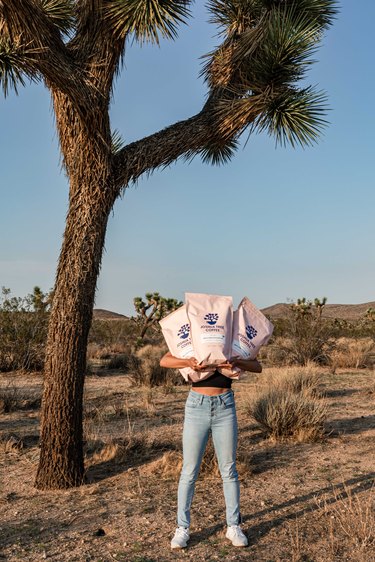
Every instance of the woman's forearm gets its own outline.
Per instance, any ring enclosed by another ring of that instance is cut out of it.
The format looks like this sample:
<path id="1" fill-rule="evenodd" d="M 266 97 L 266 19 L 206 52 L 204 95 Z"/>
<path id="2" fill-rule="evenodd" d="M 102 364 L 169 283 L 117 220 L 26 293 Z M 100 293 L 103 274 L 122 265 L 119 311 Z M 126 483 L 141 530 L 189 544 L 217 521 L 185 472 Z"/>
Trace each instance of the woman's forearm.
<path id="1" fill-rule="evenodd" d="M 160 365 L 161 367 L 170 368 L 176 368 L 176 369 L 188 367 L 190 366 L 190 361 L 189 359 L 185 359 L 174 357 L 172 354 L 168 353 L 162 357 L 160 361 Z"/>
<path id="2" fill-rule="evenodd" d="M 245 371 L 257 373 L 261 373 L 262 371 L 262 365 L 255 359 L 242 359 L 240 358 L 235 360 L 235 366 L 240 368 L 240 369 Z"/>

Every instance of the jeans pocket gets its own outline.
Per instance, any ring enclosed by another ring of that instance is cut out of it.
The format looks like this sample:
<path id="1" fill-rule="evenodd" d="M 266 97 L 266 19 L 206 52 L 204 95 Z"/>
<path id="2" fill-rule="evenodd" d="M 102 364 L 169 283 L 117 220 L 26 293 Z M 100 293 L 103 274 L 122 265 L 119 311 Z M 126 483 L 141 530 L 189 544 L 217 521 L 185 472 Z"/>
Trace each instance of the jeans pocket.
<path id="1" fill-rule="evenodd" d="M 189 407 L 194 408 L 198 405 L 199 401 L 199 398 L 196 398 L 192 396 L 188 396 L 185 406 L 189 408 Z"/>
<path id="2" fill-rule="evenodd" d="M 235 407 L 235 403 L 234 396 L 233 392 L 228 392 L 223 395 L 221 399 L 225 409 L 230 409 Z"/>

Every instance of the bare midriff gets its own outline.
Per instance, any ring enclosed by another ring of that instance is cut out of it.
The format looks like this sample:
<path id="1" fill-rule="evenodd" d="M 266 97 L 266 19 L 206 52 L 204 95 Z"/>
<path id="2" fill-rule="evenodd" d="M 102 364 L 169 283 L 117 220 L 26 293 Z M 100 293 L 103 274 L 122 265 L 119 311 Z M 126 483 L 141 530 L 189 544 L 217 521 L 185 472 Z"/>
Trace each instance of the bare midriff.
<path id="1" fill-rule="evenodd" d="M 232 389 L 227 388 L 207 387 L 192 387 L 191 389 L 195 392 L 203 394 L 209 396 L 215 396 L 229 391 Z"/>

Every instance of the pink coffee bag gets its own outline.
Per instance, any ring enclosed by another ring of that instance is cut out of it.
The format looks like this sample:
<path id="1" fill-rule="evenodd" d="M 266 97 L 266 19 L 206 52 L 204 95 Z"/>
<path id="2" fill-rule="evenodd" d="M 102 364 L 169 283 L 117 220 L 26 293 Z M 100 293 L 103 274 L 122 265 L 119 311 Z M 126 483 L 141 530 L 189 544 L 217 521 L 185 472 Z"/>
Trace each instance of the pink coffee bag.
<path id="1" fill-rule="evenodd" d="M 231 357 L 231 342 L 232 328 L 233 306 L 232 297 L 197 293 L 185 293 L 187 315 L 190 323 L 191 329 L 192 342 L 195 356 L 199 363 L 204 363 L 211 372 L 215 369 L 215 365 L 225 362 Z"/>
<path id="2" fill-rule="evenodd" d="M 170 352 L 174 357 L 183 358 L 183 359 L 187 358 L 194 357 L 194 351 L 192 343 L 190 324 L 188 318 L 185 305 L 182 306 L 159 321 L 162 331 L 164 337 Z M 197 374 L 193 369 L 187 367 L 179 370 L 186 381 L 191 380 L 200 380 L 196 378 Z"/>
<path id="3" fill-rule="evenodd" d="M 258 354 L 260 347 L 267 344 L 272 334 L 274 327 L 272 324 L 256 306 L 245 296 L 241 302 L 238 308 L 233 315 L 232 348 L 231 354 L 233 357 L 238 356 L 244 359 L 254 359 Z"/>

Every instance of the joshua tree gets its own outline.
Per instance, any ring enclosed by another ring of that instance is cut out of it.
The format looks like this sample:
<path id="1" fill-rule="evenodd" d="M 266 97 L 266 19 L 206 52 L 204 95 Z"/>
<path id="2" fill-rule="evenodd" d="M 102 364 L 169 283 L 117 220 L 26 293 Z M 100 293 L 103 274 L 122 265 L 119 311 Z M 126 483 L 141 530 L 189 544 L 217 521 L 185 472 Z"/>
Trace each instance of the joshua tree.
<path id="1" fill-rule="evenodd" d="M 140 297 L 134 297 L 134 305 L 138 316 L 136 319 L 141 326 L 140 333 L 140 338 L 143 339 L 147 331 L 167 314 L 182 306 L 182 302 L 172 298 L 162 298 L 158 292 L 146 293 L 146 302 Z"/>
<path id="2" fill-rule="evenodd" d="M 187 21 L 191 1 L 185 0 L 0 0 L 0 80 L 4 93 L 25 83 L 25 78 L 42 81 L 51 93 L 63 163 L 70 182 L 68 215 L 57 272 L 50 318 L 45 371 L 45 383 L 42 410 L 41 452 L 36 481 L 37 488 L 63 488 L 82 484 L 84 472 L 82 437 L 82 400 L 88 331 L 90 327 L 97 279 L 100 267 L 108 218 L 114 203 L 126 186 L 144 174 L 171 163 L 181 157 L 200 155 L 207 163 L 225 163 L 235 153 L 240 135 L 245 131 L 263 131 L 276 136 L 277 142 L 306 145 L 316 141 L 324 124 L 325 95 L 309 87 L 298 87 L 298 81 L 305 75 L 323 32 L 332 23 L 336 10 L 334 0 L 207 0 L 212 24 L 218 26 L 222 34 L 222 43 L 207 56 L 203 71 L 209 95 L 198 114 L 121 148 L 113 141 L 108 112 L 114 80 L 131 40 L 158 42 L 160 37 L 175 38 L 178 24 Z"/>
<path id="3" fill-rule="evenodd" d="M 365 315 L 365 319 L 372 321 L 372 322 L 375 321 L 375 308 L 371 307 L 370 307 L 366 310 Z"/>

